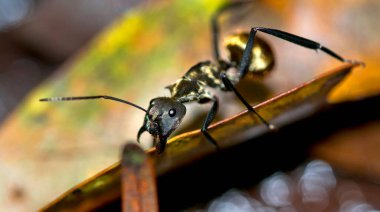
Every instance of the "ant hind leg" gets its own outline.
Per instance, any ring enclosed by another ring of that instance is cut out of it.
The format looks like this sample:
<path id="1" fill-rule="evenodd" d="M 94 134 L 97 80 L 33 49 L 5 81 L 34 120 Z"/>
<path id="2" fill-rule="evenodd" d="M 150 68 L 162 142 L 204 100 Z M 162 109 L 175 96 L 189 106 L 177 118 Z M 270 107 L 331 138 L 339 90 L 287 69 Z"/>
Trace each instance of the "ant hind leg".
<path id="1" fill-rule="evenodd" d="M 226 4 L 217 10 L 214 14 L 211 19 L 211 23 L 212 41 L 212 46 L 214 59 L 219 63 L 223 62 L 220 55 L 219 41 L 220 39 L 220 27 L 218 22 L 220 15 L 224 13 L 224 12 L 233 8 L 241 6 L 248 3 L 252 3 L 249 1 L 234 1 L 236 2 L 231 2 Z"/>
<path id="2" fill-rule="evenodd" d="M 275 29 L 260 27 L 255 27 L 251 29 L 249 36 L 239 67 L 240 78 L 244 77 L 248 70 L 248 67 L 250 63 L 251 52 L 254 45 L 254 40 L 255 36 L 258 31 L 262 32 L 284 40 L 309 49 L 320 50 L 324 52 L 334 58 L 342 62 L 354 64 L 358 64 L 364 66 L 364 63 L 359 61 L 351 60 L 344 58 L 328 48 L 321 45 L 321 44 L 303 37 L 279 30 Z"/>

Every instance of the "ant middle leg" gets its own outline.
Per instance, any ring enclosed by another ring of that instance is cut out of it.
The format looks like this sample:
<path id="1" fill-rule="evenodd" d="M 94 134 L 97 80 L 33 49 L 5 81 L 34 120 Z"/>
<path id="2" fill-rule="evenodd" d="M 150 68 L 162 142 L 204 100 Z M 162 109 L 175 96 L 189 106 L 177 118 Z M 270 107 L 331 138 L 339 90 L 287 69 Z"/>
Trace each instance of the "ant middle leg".
<path id="1" fill-rule="evenodd" d="M 214 96 L 213 99 L 211 99 L 213 102 L 213 104 L 209 112 L 208 113 L 206 118 L 202 126 L 201 131 L 208 141 L 213 144 L 216 148 L 218 151 L 220 148 L 216 141 L 207 131 L 209 126 L 214 119 L 216 115 L 218 108 L 218 101 L 217 97 Z"/>
<path id="2" fill-rule="evenodd" d="M 246 107 L 248 111 L 255 113 L 255 114 L 270 130 L 274 130 L 276 129 L 275 125 L 271 124 L 267 121 L 251 106 L 238 91 L 234 86 L 230 80 L 228 78 L 225 72 L 222 72 L 220 76 L 227 90 L 232 91 L 233 91 L 238 98 L 244 105 Z"/>

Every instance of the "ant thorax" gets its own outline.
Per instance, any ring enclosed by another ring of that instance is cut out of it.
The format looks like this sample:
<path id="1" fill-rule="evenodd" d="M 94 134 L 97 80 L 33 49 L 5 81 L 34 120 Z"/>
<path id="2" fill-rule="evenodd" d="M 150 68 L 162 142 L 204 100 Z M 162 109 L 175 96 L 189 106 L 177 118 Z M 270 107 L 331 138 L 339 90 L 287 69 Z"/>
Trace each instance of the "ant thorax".
<path id="1" fill-rule="evenodd" d="M 213 95 L 207 88 L 207 87 L 220 89 L 225 90 L 226 89 L 224 84 L 220 77 L 221 72 L 222 73 L 227 71 L 222 68 L 220 68 L 209 61 L 205 61 L 197 64 L 190 68 L 188 72 L 180 79 L 171 85 L 167 86 L 171 94 L 171 98 L 183 103 L 187 102 L 196 101 L 202 103 L 207 102 L 213 99 Z M 234 79 L 231 81 L 235 81 Z"/>

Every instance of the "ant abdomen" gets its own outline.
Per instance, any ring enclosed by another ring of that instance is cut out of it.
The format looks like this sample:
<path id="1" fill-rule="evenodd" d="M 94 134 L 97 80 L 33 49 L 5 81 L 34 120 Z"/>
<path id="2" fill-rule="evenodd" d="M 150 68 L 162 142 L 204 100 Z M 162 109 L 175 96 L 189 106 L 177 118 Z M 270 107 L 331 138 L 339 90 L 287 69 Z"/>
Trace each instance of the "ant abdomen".
<path id="1" fill-rule="evenodd" d="M 250 73 L 257 75 L 262 75 L 272 70 L 274 63 L 274 55 L 272 50 L 268 43 L 264 40 L 256 36 L 255 39 L 253 48 L 251 54 L 250 64 L 248 69 Z M 240 62 L 249 37 L 249 33 L 245 32 L 237 33 L 229 36 L 225 38 L 224 44 L 228 51 L 230 62 L 233 66 L 237 67 Z"/>

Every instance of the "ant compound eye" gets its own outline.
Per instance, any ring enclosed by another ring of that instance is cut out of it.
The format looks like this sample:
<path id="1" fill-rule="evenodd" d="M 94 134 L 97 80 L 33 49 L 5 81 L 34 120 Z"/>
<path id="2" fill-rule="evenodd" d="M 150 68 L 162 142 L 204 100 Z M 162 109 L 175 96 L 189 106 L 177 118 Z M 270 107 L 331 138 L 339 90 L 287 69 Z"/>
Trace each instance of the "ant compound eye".
<path id="1" fill-rule="evenodd" d="M 174 109 L 170 109 L 169 111 L 169 115 L 170 117 L 174 117 L 176 114 L 176 110 Z"/>

